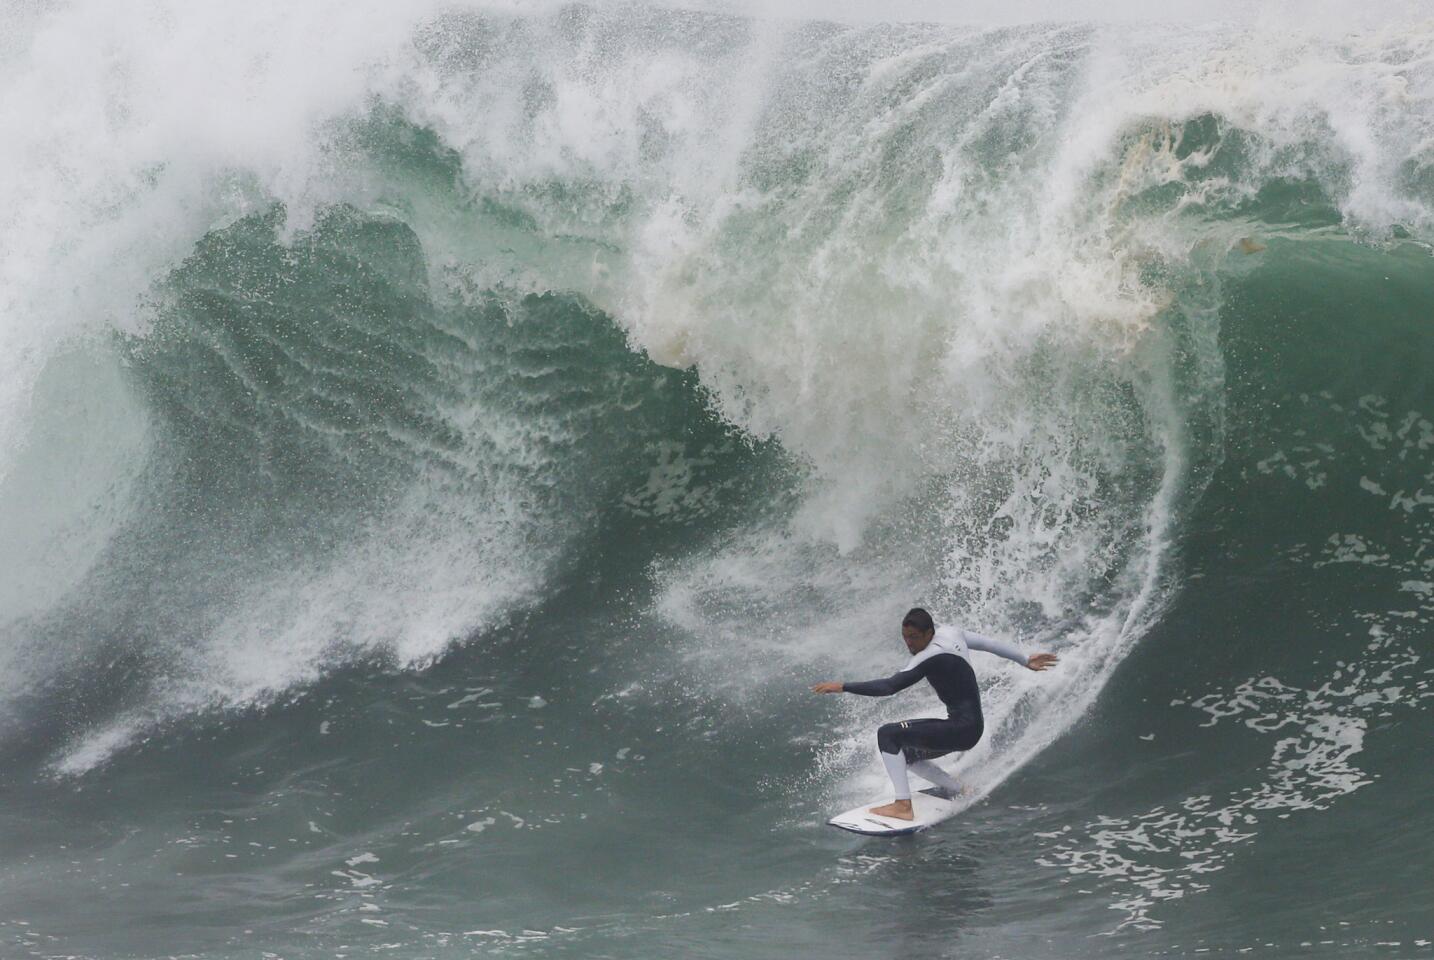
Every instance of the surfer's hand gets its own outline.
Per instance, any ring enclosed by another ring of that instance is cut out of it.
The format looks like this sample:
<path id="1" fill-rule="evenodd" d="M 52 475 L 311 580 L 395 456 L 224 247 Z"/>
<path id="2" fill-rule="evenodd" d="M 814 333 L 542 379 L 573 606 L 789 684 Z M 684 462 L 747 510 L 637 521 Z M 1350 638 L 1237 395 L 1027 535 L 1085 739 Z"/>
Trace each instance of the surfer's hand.
<path id="1" fill-rule="evenodd" d="M 1032 655 L 1028 658 L 1027 667 L 1029 670 L 1040 672 L 1057 663 L 1059 658 L 1056 655 L 1048 653 L 1038 653 Z"/>
<path id="2" fill-rule="evenodd" d="M 829 693 L 842 693 L 842 683 L 838 682 L 821 682 L 812 686 L 811 689 L 814 693 L 822 694 Z"/>

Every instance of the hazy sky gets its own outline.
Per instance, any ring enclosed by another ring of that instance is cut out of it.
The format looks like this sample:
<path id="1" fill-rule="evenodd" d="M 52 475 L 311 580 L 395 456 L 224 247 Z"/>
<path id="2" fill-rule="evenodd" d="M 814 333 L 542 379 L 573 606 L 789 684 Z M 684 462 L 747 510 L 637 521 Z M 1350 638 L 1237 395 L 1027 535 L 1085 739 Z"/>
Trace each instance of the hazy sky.
<path id="1" fill-rule="evenodd" d="M 1409 0 L 676 0 L 668 5 L 737 12 L 749 15 L 787 19 L 835 19 L 847 21 L 1024 22 L 1062 20 L 1128 21 L 1173 20 L 1263 20 L 1275 25 L 1282 23 L 1309 28 L 1312 23 L 1343 30 L 1376 27 L 1383 22 L 1407 22 L 1414 19 L 1434 19 L 1434 4 Z"/>

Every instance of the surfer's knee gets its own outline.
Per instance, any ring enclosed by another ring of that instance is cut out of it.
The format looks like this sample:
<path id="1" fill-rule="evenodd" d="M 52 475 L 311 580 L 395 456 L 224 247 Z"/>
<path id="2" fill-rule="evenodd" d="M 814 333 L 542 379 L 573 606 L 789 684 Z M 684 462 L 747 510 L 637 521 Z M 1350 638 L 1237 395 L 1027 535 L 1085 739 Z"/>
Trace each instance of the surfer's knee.
<path id="1" fill-rule="evenodd" d="M 878 730 L 877 735 L 878 748 L 881 752 L 891 754 L 901 752 L 900 737 L 902 726 L 898 721 L 882 725 Z"/>

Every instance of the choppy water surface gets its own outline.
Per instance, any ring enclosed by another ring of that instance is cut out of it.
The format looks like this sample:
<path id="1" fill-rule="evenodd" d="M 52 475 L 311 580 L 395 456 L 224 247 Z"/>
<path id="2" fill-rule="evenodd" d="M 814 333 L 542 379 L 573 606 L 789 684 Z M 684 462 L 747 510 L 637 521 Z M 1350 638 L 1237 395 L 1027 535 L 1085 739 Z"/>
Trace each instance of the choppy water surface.
<path id="1" fill-rule="evenodd" d="M 7 9 L 0 78 L 0 952 L 19 957 L 893 956 L 1421 956 L 1434 953 L 1430 830 L 1434 484 L 1433 29 L 1406 16 L 1260 15 L 1220 22 L 842 23 L 796 8 L 783 14 L 570 5 L 540 11 L 448 4 L 250 5 L 234 12 L 84 2 Z M 865 841 L 823 827 L 824 816 L 883 789 L 871 733 L 882 720 L 934 712 L 929 693 L 880 702 L 810 696 L 811 681 L 881 675 L 899 663 L 899 615 L 913 605 L 1062 656 L 1060 669 L 1038 675 L 979 659 L 989 736 L 956 765 L 978 802 L 943 828 L 900 842 Z"/>

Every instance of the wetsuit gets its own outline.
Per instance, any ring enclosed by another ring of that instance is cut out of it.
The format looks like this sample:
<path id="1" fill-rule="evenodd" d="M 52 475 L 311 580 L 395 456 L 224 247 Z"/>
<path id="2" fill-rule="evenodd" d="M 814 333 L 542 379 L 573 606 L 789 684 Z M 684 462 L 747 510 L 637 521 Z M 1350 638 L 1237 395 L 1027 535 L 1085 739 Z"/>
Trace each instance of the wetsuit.
<path id="1" fill-rule="evenodd" d="M 979 741 L 984 731 L 977 681 L 967 655 L 970 650 L 990 652 L 1025 665 L 1028 658 L 1009 643 L 991 639 L 950 626 L 938 626 L 930 645 L 912 657 L 901 671 L 884 679 L 841 684 L 844 692 L 867 696 L 889 696 L 926 678 L 947 708 L 948 718 L 917 719 L 885 724 L 878 731 L 877 741 L 881 757 L 896 790 L 895 799 L 910 799 L 907 769 L 951 792 L 959 788 L 953 779 L 929 760 L 952 752 L 968 750 Z"/>

